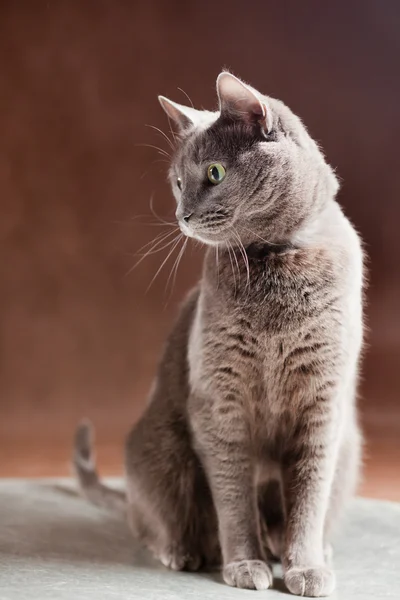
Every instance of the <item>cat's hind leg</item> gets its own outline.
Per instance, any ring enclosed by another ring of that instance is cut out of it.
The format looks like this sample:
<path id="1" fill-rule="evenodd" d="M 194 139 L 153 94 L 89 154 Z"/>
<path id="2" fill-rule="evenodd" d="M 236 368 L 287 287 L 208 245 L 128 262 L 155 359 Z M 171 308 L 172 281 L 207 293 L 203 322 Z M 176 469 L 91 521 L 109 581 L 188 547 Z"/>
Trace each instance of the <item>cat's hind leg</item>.
<path id="1" fill-rule="evenodd" d="M 165 566 L 174 570 L 197 570 L 203 566 L 218 561 L 218 538 L 213 506 L 208 486 L 198 460 L 190 445 L 188 432 L 185 423 L 180 415 L 165 413 L 161 419 L 153 404 L 148 410 L 136 427 L 132 431 L 127 441 L 128 519 L 134 536 L 141 540 Z"/>
<path id="2" fill-rule="evenodd" d="M 175 570 L 188 569 L 195 570 L 203 564 L 215 563 L 219 559 L 218 529 L 212 500 L 204 472 L 194 451 L 187 416 L 187 400 L 189 392 L 187 355 L 188 335 L 194 317 L 198 294 L 198 289 L 189 294 L 167 341 L 151 396 L 151 400 L 139 422 L 133 427 L 126 444 L 126 462 L 128 508 L 129 520 L 133 533 L 145 543 L 156 557 L 165 565 Z"/>

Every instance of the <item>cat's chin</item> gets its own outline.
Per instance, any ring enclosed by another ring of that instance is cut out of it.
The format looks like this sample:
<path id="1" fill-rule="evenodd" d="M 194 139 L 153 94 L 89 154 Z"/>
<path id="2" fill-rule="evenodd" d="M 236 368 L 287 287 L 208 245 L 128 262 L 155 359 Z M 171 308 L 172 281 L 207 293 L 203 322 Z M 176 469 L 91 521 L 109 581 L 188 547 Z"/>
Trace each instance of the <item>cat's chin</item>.
<path id="1" fill-rule="evenodd" d="M 196 233 L 192 236 L 192 237 L 197 240 L 206 245 L 211 246 L 218 246 L 222 244 L 223 244 L 223 240 L 217 239 L 218 238 L 211 239 L 208 237 L 203 236 L 202 234 Z"/>
<path id="2" fill-rule="evenodd" d="M 208 232 L 198 231 L 188 226 L 184 223 L 179 223 L 179 226 L 183 234 L 187 237 L 197 240 L 206 245 L 213 246 L 224 245 L 226 242 L 226 237 L 223 232 L 213 233 L 215 232 Z"/>

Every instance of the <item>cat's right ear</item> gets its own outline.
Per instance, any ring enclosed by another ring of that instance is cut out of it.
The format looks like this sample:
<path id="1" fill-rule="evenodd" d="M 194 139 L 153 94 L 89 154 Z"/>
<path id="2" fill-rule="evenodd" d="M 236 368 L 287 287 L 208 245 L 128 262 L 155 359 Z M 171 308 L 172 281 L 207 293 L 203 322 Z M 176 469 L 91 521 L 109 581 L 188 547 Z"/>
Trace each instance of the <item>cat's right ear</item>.
<path id="1" fill-rule="evenodd" d="M 158 99 L 162 107 L 170 119 L 176 123 L 180 132 L 183 132 L 192 126 L 196 126 L 200 119 L 201 112 L 191 107 L 184 106 L 174 102 L 163 96 L 158 96 Z"/>
<path id="2" fill-rule="evenodd" d="M 265 98 L 261 99 L 261 95 L 255 90 L 230 73 L 225 71 L 217 77 L 217 91 L 219 99 L 221 115 L 228 115 L 232 118 L 242 120 L 249 123 L 258 123 L 261 127 L 262 131 L 267 135 L 272 129 L 272 113 Z"/>

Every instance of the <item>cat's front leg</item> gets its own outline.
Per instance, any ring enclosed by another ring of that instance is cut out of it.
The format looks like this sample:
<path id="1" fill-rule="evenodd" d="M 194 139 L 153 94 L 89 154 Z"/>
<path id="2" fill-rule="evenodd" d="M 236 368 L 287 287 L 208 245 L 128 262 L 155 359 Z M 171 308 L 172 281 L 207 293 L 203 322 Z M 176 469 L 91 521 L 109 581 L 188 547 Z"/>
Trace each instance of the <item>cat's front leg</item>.
<path id="1" fill-rule="evenodd" d="M 196 450 L 200 457 L 206 472 L 218 518 L 219 534 L 223 558 L 223 579 L 229 585 L 240 588 L 263 590 L 272 586 L 272 570 L 266 562 L 260 539 L 259 522 L 248 426 L 239 408 L 241 402 L 232 396 L 212 400 L 203 396 L 193 395 L 189 403 Z"/>
<path id="2" fill-rule="evenodd" d="M 333 571 L 327 565 L 326 554 L 324 547 L 324 528 L 338 452 L 338 428 L 331 410 L 326 406 L 321 410 L 320 400 L 308 405 L 300 416 L 299 435 L 285 457 L 283 468 L 283 482 L 286 512 L 285 548 L 283 557 L 284 579 L 289 590 L 296 595 L 317 597 L 330 595 L 336 585 Z"/>

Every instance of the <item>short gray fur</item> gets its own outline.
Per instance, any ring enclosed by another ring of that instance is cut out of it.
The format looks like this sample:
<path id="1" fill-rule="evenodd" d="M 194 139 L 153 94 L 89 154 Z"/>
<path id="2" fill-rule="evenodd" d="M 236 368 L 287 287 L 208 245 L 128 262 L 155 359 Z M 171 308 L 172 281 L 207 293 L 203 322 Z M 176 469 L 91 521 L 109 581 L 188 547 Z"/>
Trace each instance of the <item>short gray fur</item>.
<path id="1" fill-rule="evenodd" d="M 129 436 L 126 447 L 127 499 L 110 493 L 99 481 L 93 461 L 89 427 L 83 425 L 76 434 L 75 466 L 83 492 L 95 503 L 125 509 L 133 533 L 163 564 L 175 570 L 191 570 L 221 565 L 224 582 L 234 587 L 263 590 L 273 586 L 272 558 L 281 560 L 286 585 L 294 595 L 328 596 L 336 585 L 329 540 L 358 481 L 361 441 L 357 419 L 356 392 L 363 330 L 362 319 L 363 260 L 360 239 L 336 201 L 338 179 L 299 118 L 281 101 L 265 96 L 225 71 L 217 79 L 219 110 L 213 113 L 180 106 L 162 97 L 161 104 L 180 129 L 170 168 L 170 178 L 177 205 L 176 216 L 183 233 L 208 245 L 199 285 L 187 296 L 167 342 L 147 408 Z"/>

